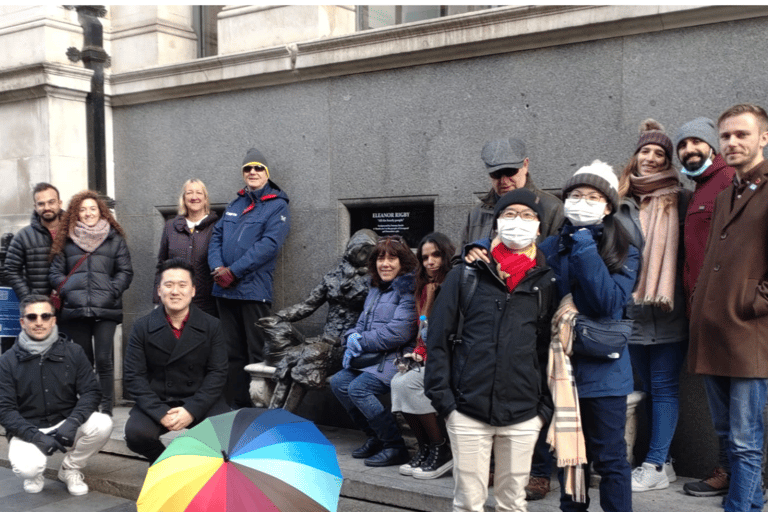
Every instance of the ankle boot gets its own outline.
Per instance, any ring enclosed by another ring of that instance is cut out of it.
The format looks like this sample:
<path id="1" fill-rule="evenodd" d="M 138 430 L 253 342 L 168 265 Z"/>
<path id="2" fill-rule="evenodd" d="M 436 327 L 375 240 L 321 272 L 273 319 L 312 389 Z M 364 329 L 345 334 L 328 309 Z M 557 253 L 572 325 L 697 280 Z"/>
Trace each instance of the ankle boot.
<path id="1" fill-rule="evenodd" d="M 440 443 L 431 443 L 429 457 L 420 467 L 413 470 L 412 476 L 417 479 L 434 479 L 439 477 L 451 470 L 453 466 L 452 455 L 450 447 L 445 439 Z"/>
<path id="2" fill-rule="evenodd" d="M 429 450 L 430 446 L 429 443 L 420 443 L 416 452 L 413 456 L 410 461 L 400 466 L 399 473 L 403 475 L 410 476 L 413 472 L 413 470 L 421 466 L 426 460 L 429 454 Z"/>
<path id="3" fill-rule="evenodd" d="M 369 425 L 376 433 L 377 438 L 381 440 L 383 444 L 382 450 L 378 453 L 366 459 L 364 463 L 368 466 L 377 467 L 405 464 L 409 459 L 409 454 L 394 417 L 391 412 L 385 410 L 381 413 L 369 419 Z"/>
<path id="4" fill-rule="evenodd" d="M 363 445 L 352 452 L 352 457 L 356 459 L 365 459 L 374 455 L 380 452 L 383 447 L 383 443 L 379 439 L 375 437 L 369 437 Z"/>

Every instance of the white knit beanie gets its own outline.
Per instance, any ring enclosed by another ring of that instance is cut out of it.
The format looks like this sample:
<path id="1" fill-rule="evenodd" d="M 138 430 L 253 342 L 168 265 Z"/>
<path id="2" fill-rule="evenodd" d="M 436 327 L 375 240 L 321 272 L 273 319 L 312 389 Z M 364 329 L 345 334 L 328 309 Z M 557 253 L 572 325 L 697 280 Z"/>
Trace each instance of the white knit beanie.
<path id="1" fill-rule="evenodd" d="M 619 206 L 618 179 L 615 174 L 612 167 L 606 163 L 599 160 L 594 160 L 590 165 L 582 167 L 576 171 L 572 177 L 568 180 L 562 190 L 564 199 L 572 189 L 585 185 L 592 187 L 598 190 L 604 194 L 612 206 L 613 212 L 617 211 Z"/>

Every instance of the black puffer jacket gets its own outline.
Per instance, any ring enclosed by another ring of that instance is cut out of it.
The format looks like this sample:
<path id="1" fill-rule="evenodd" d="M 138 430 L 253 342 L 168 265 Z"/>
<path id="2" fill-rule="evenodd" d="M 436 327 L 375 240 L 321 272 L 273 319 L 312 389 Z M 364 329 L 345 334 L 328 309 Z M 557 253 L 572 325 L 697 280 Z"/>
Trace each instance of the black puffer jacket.
<path id="1" fill-rule="evenodd" d="M 6 430 L 8 435 L 17 437 L 29 443 L 39 429 L 52 426 L 71 416 L 81 424 L 95 412 L 101 399 L 101 391 L 90 363 L 81 347 L 69 341 L 64 334 L 60 334 L 58 339 L 44 356 L 32 354 L 21 348 L 17 343 L 0 357 L 0 423 Z"/>
<path id="2" fill-rule="evenodd" d="M 448 274 L 435 301 L 429 320 L 427 347 L 430 362 L 425 367 L 425 392 L 439 415 L 445 418 L 454 410 L 493 426 L 508 426 L 529 420 L 539 414 L 548 423 L 553 411 L 551 397 L 546 382 L 546 368 L 550 335 L 550 322 L 555 306 L 554 273 L 539 256 L 536 267 L 531 269 L 511 293 L 495 271 L 496 264 L 478 261 L 478 283 L 466 310 L 462 334 L 463 342 L 453 347 L 449 336 L 456 332 L 461 305 L 460 294 L 463 264 L 453 268 Z"/>
<path id="3" fill-rule="evenodd" d="M 20 300 L 30 294 L 36 294 L 49 295 L 51 291 L 49 280 L 49 255 L 52 243 L 52 238 L 48 229 L 43 226 L 37 213 L 33 212 L 29 226 L 24 227 L 16 233 L 8 249 L 4 266 L 6 278 Z"/>
<path id="4" fill-rule="evenodd" d="M 212 211 L 196 228 L 194 233 L 191 233 L 184 216 L 180 215 L 166 222 L 161 240 L 157 261 L 157 268 L 153 291 L 153 302 L 159 304 L 157 289 L 160 283 L 159 267 L 167 260 L 173 258 L 179 258 L 193 265 L 195 272 L 194 284 L 196 289 L 192 302 L 205 312 L 218 317 L 215 299 L 211 296 L 213 281 L 208 263 L 208 248 L 215 224 L 218 220 L 217 214 Z"/>
<path id="5" fill-rule="evenodd" d="M 67 320 L 81 318 L 97 318 L 122 322 L 122 295 L 129 287 L 133 274 L 129 251 L 124 238 L 111 227 L 104 242 L 92 253 L 83 262 L 68 279 L 61 290 L 62 300 L 62 319 Z M 58 287 L 85 252 L 69 238 L 62 252 L 54 257 L 50 270 L 50 282 L 53 287 Z"/>

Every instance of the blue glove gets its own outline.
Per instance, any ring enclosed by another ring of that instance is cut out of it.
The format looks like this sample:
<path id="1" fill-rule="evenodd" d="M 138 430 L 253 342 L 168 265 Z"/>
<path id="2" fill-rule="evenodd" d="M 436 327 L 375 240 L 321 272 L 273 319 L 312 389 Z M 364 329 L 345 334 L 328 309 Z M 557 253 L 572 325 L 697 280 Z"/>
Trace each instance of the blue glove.
<path id="1" fill-rule="evenodd" d="M 581 244 L 585 244 L 589 243 L 594 242 L 602 236 L 602 225 L 596 225 L 594 226 L 588 226 L 582 227 L 574 233 L 573 232 L 572 238 L 574 243 Z"/>
<path id="2" fill-rule="evenodd" d="M 346 345 L 346 349 L 343 358 L 342 364 L 343 368 L 347 369 L 350 367 L 352 359 L 362 354 L 363 350 L 359 340 L 363 337 L 358 333 L 353 333 L 348 336 Z"/>

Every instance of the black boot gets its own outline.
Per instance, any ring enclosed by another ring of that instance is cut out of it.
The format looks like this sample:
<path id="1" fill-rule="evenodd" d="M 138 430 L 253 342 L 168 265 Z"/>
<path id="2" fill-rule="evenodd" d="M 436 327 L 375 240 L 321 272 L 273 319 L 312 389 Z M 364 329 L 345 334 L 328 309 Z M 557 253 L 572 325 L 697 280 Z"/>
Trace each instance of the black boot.
<path id="1" fill-rule="evenodd" d="M 434 479 L 443 475 L 453 467 L 452 455 L 449 444 L 444 439 L 441 444 L 431 444 L 429 456 L 425 462 L 418 468 L 414 470 L 412 476 L 417 479 Z"/>
<path id="2" fill-rule="evenodd" d="M 352 452 L 352 457 L 358 459 L 366 459 L 380 452 L 383 447 L 383 443 L 379 439 L 375 437 L 369 437 L 363 445 Z"/>
<path id="3" fill-rule="evenodd" d="M 365 465 L 375 467 L 380 467 L 405 464 L 410 458 L 409 454 L 394 417 L 389 411 L 385 411 L 368 420 L 369 425 L 375 431 L 377 436 L 383 443 L 383 447 L 380 452 L 364 460 Z"/>
<path id="4" fill-rule="evenodd" d="M 410 461 L 400 466 L 399 471 L 400 474 L 410 476 L 416 468 L 420 467 L 426 460 L 429 454 L 429 443 L 420 443 L 416 452 L 413 456 Z"/>

